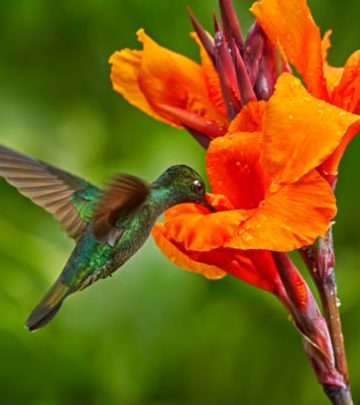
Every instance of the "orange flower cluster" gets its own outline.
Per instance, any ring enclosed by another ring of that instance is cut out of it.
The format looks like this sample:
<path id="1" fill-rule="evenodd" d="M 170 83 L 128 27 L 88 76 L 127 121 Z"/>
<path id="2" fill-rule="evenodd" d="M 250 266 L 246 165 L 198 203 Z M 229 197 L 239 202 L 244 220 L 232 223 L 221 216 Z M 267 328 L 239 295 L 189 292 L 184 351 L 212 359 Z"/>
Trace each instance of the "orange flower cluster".
<path id="1" fill-rule="evenodd" d="M 236 56 L 242 45 L 240 35 L 234 35 L 234 49 L 226 28 L 234 26 L 234 21 L 224 15 L 224 35 L 235 58 L 234 69 L 218 34 L 214 41 L 195 24 L 198 33 L 193 35 L 200 47 L 201 65 L 160 46 L 140 30 L 137 35 L 143 46 L 143 50 L 122 50 L 114 53 L 109 60 L 112 65 L 111 77 L 115 91 L 120 93 L 131 103 L 153 117 L 175 126 L 182 127 L 207 139 L 206 168 L 212 191 L 207 197 L 217 212 L 209 212 L 205 208 L 192 204 L 176 206 L 166 212 L 164 222 L 155 226 L 152 233 L 159 247 L 168 258 L 180 267 L 203 274 L 206 278 L 219 278 L 228 273 L 258 287 L 280 295 L 283 289 L 271 251 L 285 252 L 311 244 L 328 229 L 329 223 L 336 213 L 336 201 L 325 174 L 336 174 L 339 161 L 348 143 L 359 129 L 360 95 L 360 52 L 355 52 L 347 61 L 344 68 L 333 68 L 326 63 L 326 54 L 330 45 L 328 32 L 321 41 L 319 29 L 315 24 L 305 0 L 260 0 L 250 8 L 256 18 L 255 28 L 260 34 L 255 39 L 268 40 L 270 45 L 262 46 L 261 55 L 256 60 L 256 72 L 260 72 L 261 62 L 265 68 L 263 78 L 275 69 L 266 69 L 266 62 L 272 58 L 272 47 L 280 50 L 284 72 L 289 61 L 301 75 L 307 88 L 294 76 L 285 72 L 276 77 L 275 91 L 271 85 L 269 97 L 260 97 L 264 89 L 257 90 L 262 77 L 253 78 L 244 54 Z M 259 47 L 253 36 L 250 41 L 255 56 Z M 243 81 L 235 76 L 238 70 L 246 73 Z M 253 87 L 244 93 L 250 79 Z M 211 48 L 215 43 L 215 55 Z M 246 65 L 248 71 L 240 70 Z"/>

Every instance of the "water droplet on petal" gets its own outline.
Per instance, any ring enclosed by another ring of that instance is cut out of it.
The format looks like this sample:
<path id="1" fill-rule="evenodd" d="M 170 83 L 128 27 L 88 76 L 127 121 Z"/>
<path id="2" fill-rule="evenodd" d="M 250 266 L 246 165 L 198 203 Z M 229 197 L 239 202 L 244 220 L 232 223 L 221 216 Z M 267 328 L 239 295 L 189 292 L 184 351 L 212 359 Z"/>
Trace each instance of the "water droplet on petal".
<path id="1" fill-rule="evenodd" d="M 336 306 L 339 307 L 341 306 L 341 302 L 339 298 L 336 298 Z"/>
<path id="2" fill-rule="evenodd" d="M 271 183 L 269 189 L 270 192 L 273 193 L 277 192 L 278 191 L 280 187 L 279 184 L 275 183 Z"/>

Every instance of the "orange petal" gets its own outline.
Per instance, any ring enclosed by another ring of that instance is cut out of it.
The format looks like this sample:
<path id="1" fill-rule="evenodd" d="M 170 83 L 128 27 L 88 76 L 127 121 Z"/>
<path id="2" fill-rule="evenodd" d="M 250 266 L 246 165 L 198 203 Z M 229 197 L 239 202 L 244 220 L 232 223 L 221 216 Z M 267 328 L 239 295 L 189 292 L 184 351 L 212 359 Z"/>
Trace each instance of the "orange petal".
<path id="1" fill-rule="evenodd" d="M 277 293 L 279 283 L 280 283 L 275 265 L 270 252 L 266 251 L 242 251 L 230 249 L 219 249 L 207 252 L 186 251 L 183 246 L 179 244 L 167 237 L 163 224 L 156 224 L 152 230 L 152 234 L 158 246 L 167 258 L 179 267 L 201 274 L 207 278 L 212 279 L 218 279 L 223 277 L 228 273 L 250 284 L 262 289 Z"/>
<path id="2" fill-rule="evenodd" d="M 240 132 L 254 132 L 262 130 L 262 119 L 265 108 L 265 101 L 261 100 L 262 101 L 251 101 L 244 106 L 239 113 L 231 123 L 228 130 L 229 134 Z"/>
<path id="3" fill-rule="evenodd" d="M 224 246 L 241 249 L 265 249 L 275 251 L 290 251 L 304 246 L 313 244 L 317 237 L 323 235 L 326 231 L 330 221 L 336 213 L 336 201 L 329 185 L 315 169 L 294 184 L 282 186 L 272 186 L 269 193 L 264 200 L 248 219 L 239 226 L 237 233 Z"/>
<path id="4" fill-rule="evenodd" d="M 227 117 L 224 103 L 221 90 L 219 78 L 218 74 L 208 54 L 203 46 L 196 33 L 191 33 L 191 37 L 195 40 L 199 47 L 200 51 L 200 55 L 209 97 L 211 101 L 221 115 L 222 115 L 226 118 Z"/>
<path id="5" fill-rule="evenodd" d="M 250 259 L 253 266 L 253 270 L 251 274 L 250 271 L 246 272 L 242 269 L 238 273 L 232 272 L 231 274 L 248 283 L 260 288 L 267 290 L 276 294 L 278 293 L 280 288 L 281 283 L 277 269 L 272 256 L 272 252 L 265 250 L 250 250 L 246 251 L 238 251 L 244 256 Z"/>
<path id="6" fill-rule="evenodd" d="M 180 208 L 182 205 L 177 208 L 178 217 L 172 214 L 165 217 L 165 222 L 164 224 L 167 235 L 176 242 L 183 244 L 185 250 L 204 251 L 208 251 L 225 246 L 230 243 L 232 238 L 243 222 L 247 219 L 249 212 L 238 210 L 221 211 L 214 213 L 205 213 L 200 210 L 196 213 L 185 210 L 181 213 Z M 171 212 L 173 209 L 167 210 Z"/>
<path id="7" fill-rule="evenodd" d="M 360 130 L 360 119 L 349 128 L 346 134 L 343 138 L 340 144 L 337 148 L 331 155 L 320 167 L 324 174 L 336 175 L 338 170 L 338 166 L 343 155 L 348 145 L 353 138 Z"/>
<path id="8" fill-rule="evenodd" d="M 158 114 L 149 103 L 139 86 L 138 79 L 141 68 L 142 58 L 143 51 L 125 49 L 123 50 L 114 52 L 110 57 L 109 62 L 112 66 L 111 71 L 111 80 L 115 91 L 123 95 L 128 102 L 154 118 L 170 123 Z"/>
<path id="9" fill-rule="evenodd" d="M 326 160 L 334 151 L 342 141 L 351 125 L 358 121 L 359 117 L 322 101 L 310 95 L 301 84 L 300 80 L 288 74 L 282 74 L 278 80 L 274 94 L 266 105 L 263 121 L 263 151 L 261 159 L 262 165 L 275 183 L 292 183 Z"/>
<path id="10" fill-rule="evenodd" d="M 360 51 L 358 50 L 350 56 L 346 63 L 340 80 L 338 84 L 334 89 L 332 94 L 331 101 L 334 104 L 350 112 L 356 113 L 360 113 Z"/>
<path id="11" fill-rule="evenodd" d="M 165 211 L 165 222 L 173 219 L 178 218 L 184 215 L 186 216 L 194 214 L 209 214 L 208 209 L 201 205 L 196 204 L 192 203 L 185 203 L 176 205 Z M 223 211 L 230 210 L 235 209 L 230 202 L 225 196 L 218 194 L 214 194 L 206 193 L 207 201 L 218 211 Z"/>
<path id="12" fill-rule="evenodd" d="M 264 186 L 263 171 L 259 162 L 261 133 L 257 132 L 250 133 L 244 132 L 229 135 L 218 138 L 212 141 L 207 152 L 206 159 L 207 173 L 213 192 L 225 195 L 231 202 L 235 208 L 247 209 L 256 208 L 264 196 Z"/>
<path id="13" fill-rule="evenodd" d="M 161 105 L 167 105 L 195 113 L 208 120 L 227 126 L 227 120 L 216 110 L 208 96 L 204 74 L 201 66 L 185 57 L 160 46 L 144 33 L 143 29 L 137 32 L 139 41 L 143 43 L 143 51 L 124 50 L 113 54 L 110 59 L 112 66 L 111 78 L 113 82 L 115 90 L 120 92 L 128 101 L 152 116 L 178 126 L 182 126 L 182 122 L 170 113 L 161 109 Z"/>
<path id="14" fill-rule="evenodd" d="M 343 72 L 343 68 L 339 67 L 333 67 L 327 63 L 327 59 L 328 51 L 331 46 L 330 37 L 333 31 L 329 30 L 325 33 L 322 42 L 322 46 L 324 70 L 324 74 L 326 79 L 327 87 L 328 91 L 330 95 L 335 87 L 337 86 L 341 79 Z"/>
<path id="15" fill-rule="evenodd" d="M 233 210 L 207 214 L 203 210 L 178 212 L 179 216 L 173 216 L 165 221 L 165 229 L 168 236 L 188 250 L 201 251 L 209 251 L 217 248 L 250 249 L 261 249 L 277 251 L 289 251 L 314 242 L 316 238 L 326 232 L 329 222 L 336 213 L 335 199 L 328 183 L 314 170 L 294 184 L 279 186 L 273 185 L 263 201 L 258 208 L 250 210 Z"/>
<path id="16" fill-rule="evenodd" d="M 209 279 L 218 279 L 222 278 L 227 274 L 222 270 L 216 266 L 203 263 L 192 258 L 164 236 L 164 228 L 163 224 L 157 224 L 153 227 L 152 234 L 158 246 L 165 256 L 176 265 L 183 268 L 194 272 L 199 273 Z"/>
<path id="17" fill-rule="evenodd" d="M 287 60 L 294 65 L 296 69 L 302 76 L 309 90 L 315 96 L 327 100 L 328 98 L 327 89 L 323 71 L 322 49 L 320 33 L 319 29 L 315 23 L 305 0 L 262 0 L 253 4 L 251 10 L 259 23 L 274 44 L 278 44 L 284 53 Z"/>

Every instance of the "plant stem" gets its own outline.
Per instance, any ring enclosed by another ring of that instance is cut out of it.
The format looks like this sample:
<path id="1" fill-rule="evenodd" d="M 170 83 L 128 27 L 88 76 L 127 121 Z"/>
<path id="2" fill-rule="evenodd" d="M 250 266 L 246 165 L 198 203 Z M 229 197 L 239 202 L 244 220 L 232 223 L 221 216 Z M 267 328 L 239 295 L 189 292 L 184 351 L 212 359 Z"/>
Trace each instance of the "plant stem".
<path id="1" fill-rule="evenodd" d="M 346 389 L 335 386 L 324 387 L 325 392 L 334 404 L 352 404 L 351 393 L 349 383 L 349 378 L 345 352 L 339 308 L 339 302 L 337 296 L 337 288 L 334 268 L 335 258 L 333 245 L 332 226 L 323 237 L 319 238 L 319 244 L 317 249 L 314 247 L 306 247 L 301 250 L 301 254 L 315 282 L 320 295 L 324 312 L 325 318 L 327 322 L 331 338 L 334 354 L 336 368 L 343 377 L 347 385 Z"/>
<path id="2" fill-rule="evenodd" d="M 339 302 L 337 296 L 337 288 L 334 269 L 334 257 L 332 235 L 332 229 L 330 228 L 324 237 L 320 238 L 318 254 L 319 274 L 323 273 L 321 278 L 318 278 L 317 284 L 322 302 L 325 315 L 328 325 L 333 345 L 336 367 L 340 373 L 344 376 L 344 380 L 349 383 L 348 369 L 347 366 L 342 328 L 339 310 Z"/>
<path id="3" fill-rule="evenodd" d="M 336 386 L 332 386 L 328 385 L 330 386 L 324 386 L 324 390 L 326 394 L 332 403 L 334 405 L 353 405 L 352 397 L 351 396 L 350 387 L 344 388 L 343 388 Z"/>
<path id="4" fill-rule="evenodd" d="M 346 394 L 348 401 L 343 403 L 352 404 L 347 363 L 346 359 L 344 343 L 337 294 L 337 288 L 334 269 L 334 256 L 332 232 L 331 226 L 324 237 L 320 238 L 317 258 L 318 270 L 317 284 L 323 306 L 325 317 L 327 321 L 333 346 L 335 361 L 335 365 L 338 371 L 343 375 L 344 379 L 348 386 L 347 392 L 338 392 L 333 398 L 337 398 Z"/>
<path id="5" fill-rule="evenodd" d="M 352 405 L 350 387 L 343 371 L 338 369 L 335 363 L 334 344 L 330 337 L 327 322 L 322 317 L 312 293 L 296 268 L 286 254 L 278 252 L 273 252 L 273 257 L 277 267 L 285 292 L 279 297 L 291 314 L 296 325 L 303 336 L 304 347 L 318 381 L 323 387 L 325 393 L 334 405 Z M 329 264 L 333 263 L 332 254 L 325 254 L 324 249 L 332 245 L 327 238 L 323 244 L 319 244 L 319 254 L 315 263 L 315 255 L 310 255 L 311 251 L 307 250 L 306 262 L 313 271 L 313 277 L 319 280 L 319 275 L 322 269 L 330 269 Z M 324 293 L 324 300 L 329 311 L 325 311 L 333 321 L 335 310 L 338 315 L 338 308 L 336 300 L 336 284 L 327 282 L 320 285 L 325 287 L 318 290 Z M 336 332 L 337 340 L 341 335 L 341 322 L 332 322 Z M 306 305 L 302 305 L 305 287 L 307 296 Z M 332 276 L 324 280 L 332 280 Z M 333 274 L 333 268 L 329 274 Z M 339 348 L 344 349 L 342 344 Z M 326 268 L 321 266 L 326 264 Z"/>

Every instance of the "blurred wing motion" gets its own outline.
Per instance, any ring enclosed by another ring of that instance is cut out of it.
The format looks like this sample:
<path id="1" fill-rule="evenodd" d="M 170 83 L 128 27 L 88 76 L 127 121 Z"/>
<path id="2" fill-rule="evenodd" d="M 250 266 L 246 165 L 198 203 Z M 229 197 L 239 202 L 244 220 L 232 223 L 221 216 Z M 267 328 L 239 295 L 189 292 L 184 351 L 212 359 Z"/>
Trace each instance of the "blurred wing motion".
<path id="1" fill-rule="evenodd" d="M 0 145 L 0 175 L 4 177 L 9 183 L 18 189 L 20 193 L 29 198 L 35 203 L 51 213 L 60 223 L 69 236 L 77 240 L 92 217 L 88 215 L 89 207 L 95 200 L 99 190 L 94 186 L 82 179 L 32 158 L 28 157 L 4 147 Z"/>
<path id="2" fill-rule="evenodd" d="M 142 180 L 133 176 L 124 174 L 120 174 L 114 178 L 107 190 L 104 192 L 95 209 L 92 222 L 92 230 L 95 237 L 100 243 L 109 243 L 113 247 L 123 231 L 115 225 L 124 221 L 135 212 L 145 201 L 149 193 L 149 186 Z"/>

